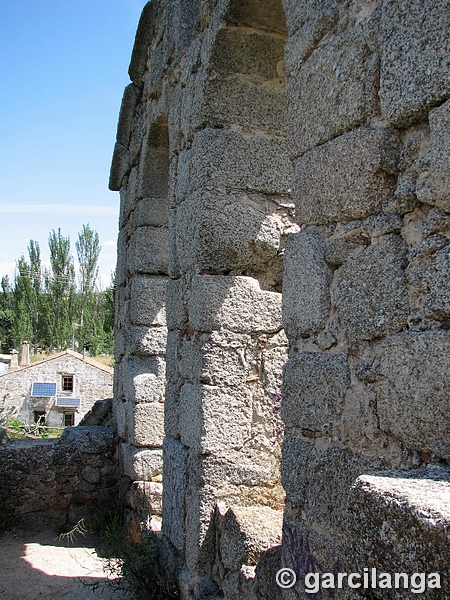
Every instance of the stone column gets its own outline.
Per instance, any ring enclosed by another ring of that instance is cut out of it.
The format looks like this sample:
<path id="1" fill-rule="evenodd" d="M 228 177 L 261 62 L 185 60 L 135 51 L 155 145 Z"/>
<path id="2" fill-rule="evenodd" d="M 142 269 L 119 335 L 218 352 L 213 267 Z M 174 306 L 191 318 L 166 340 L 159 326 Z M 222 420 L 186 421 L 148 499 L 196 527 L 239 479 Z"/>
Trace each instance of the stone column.
<path id="1" fill-rule="evenodd" d="M 29 347 L 29 343 L 25 340 L 22 344 L 22 349 L 20 359 L 20 367 L 25 367 L 30 365 Z"/>

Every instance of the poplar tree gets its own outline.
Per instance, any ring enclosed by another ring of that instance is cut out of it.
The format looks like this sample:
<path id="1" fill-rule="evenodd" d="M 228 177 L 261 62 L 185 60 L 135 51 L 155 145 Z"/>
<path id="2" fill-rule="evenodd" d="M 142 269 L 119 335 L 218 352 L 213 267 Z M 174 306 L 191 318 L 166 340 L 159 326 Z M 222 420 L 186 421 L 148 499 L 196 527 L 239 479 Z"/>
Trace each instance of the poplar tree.
<path id="1" fill-rule="evenodd" d="M 0 348 L 5 354 L 13 346 L 12 331 L 14 316 L 12 291 L 8 275 L 2 277 L 1 281 L 0 302 Z"/>
<path id="2" fill-rule="evenodd" d="M 75 243 L 79 265 L 79 290 L 78 301 L 79 307 L 78 311 L 80 328 L 77 332 L 77 338 L 83 342 L 81 343 L 91 345 L 91 338 L 94 336 L 99 324 L 99 313 L 98 298 L 96 292 L 96 286 L 98 275 L 98 260 L 101 249 L 98 233 L 88 225 L 83 225 L 82 231 L 78 235 L 78 239 Z"/>
<path id="3" fill-rule="evenodd" d="M 75 316 L 75 276 L 74 261 L 70 251 L 70 237 L 63 237 L 59 227 L 57 233 L 53 229 L 48 238 L 51 270 L 45 270 L 44 277 L 48 303 L 48 336 L 50 349 L 60 350 L 69 347 L 72 339 L 72 326 Z"/>

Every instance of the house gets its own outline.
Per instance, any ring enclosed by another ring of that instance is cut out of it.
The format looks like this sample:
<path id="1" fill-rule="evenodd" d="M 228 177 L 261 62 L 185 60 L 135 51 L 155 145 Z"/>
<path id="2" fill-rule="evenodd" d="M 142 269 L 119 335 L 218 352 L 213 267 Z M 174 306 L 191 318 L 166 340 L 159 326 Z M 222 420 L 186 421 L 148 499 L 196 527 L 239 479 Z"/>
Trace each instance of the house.
<path id="1" fill-rule="evenodd" d="M 13 407 L 17 410 L 16 417 L 25 424 L 31 424 L 44 420 L 49 427 L 63 427 L 77 425 L 92 406 L 96 400 L 113 396 L 113 369 L 97 361 L 70 350 L 59 353 L 52 355 L 42 360 L 4 375 L 0 379 L 0 403 L 6 407 Z"/>

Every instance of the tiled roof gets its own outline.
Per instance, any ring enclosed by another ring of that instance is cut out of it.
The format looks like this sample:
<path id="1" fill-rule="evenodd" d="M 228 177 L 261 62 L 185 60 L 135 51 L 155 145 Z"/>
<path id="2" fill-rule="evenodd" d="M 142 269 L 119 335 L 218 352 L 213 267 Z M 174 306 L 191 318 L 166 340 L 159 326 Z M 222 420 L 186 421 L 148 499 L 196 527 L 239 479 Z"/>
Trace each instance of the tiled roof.
<path id="1" fill-rule="evenodd" d="M 32 368 L 43 363 L 56 359 L 65 355 L 69 355 L 103 371 L 108 373 L 113 374 L 114 370 L 106 365 L 89 357 L 83 357 L 83 355 L 77 352 L 68 349 L 64 351 L 54 354 L 52 354 L 38 361 L 34 362 L 28 366 L 19 368 L 19 371 L 26 369 Z"/>

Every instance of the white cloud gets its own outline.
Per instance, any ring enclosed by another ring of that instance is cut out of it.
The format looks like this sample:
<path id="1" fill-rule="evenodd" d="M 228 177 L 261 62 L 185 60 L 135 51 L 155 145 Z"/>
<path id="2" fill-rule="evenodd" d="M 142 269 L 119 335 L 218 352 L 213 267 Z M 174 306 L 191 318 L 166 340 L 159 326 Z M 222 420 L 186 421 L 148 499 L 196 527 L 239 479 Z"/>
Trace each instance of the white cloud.
<path id="1" fill-rule="evenodd" d="M 29 204 L 25 205 L 15 204 L 5 204 L 0 206 L 0 212 L 7 213 L 60 213 L 76 215 L 97 216 L 117 216 L 118 208 L 110 206 L 80 205 L 48 204 Z"/>
<path id="2" fill-rule="evenodd" d="M 104 242 L 103 241 L 102 246 L 107 247 L 111 247 L 115 248 L 116 246 L 116 240 L 108 240 Z"/>
<path id="3" fill-rule="evenodd" d="M 1 262 L 0 265 L 0 278 L 6 275 L 7 274 L 11 281 L 14 275 L 15 266 L 15 262 Z"/>

